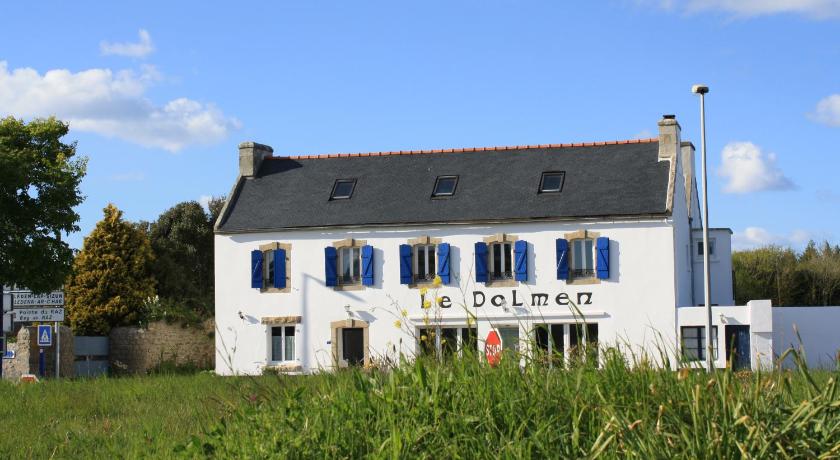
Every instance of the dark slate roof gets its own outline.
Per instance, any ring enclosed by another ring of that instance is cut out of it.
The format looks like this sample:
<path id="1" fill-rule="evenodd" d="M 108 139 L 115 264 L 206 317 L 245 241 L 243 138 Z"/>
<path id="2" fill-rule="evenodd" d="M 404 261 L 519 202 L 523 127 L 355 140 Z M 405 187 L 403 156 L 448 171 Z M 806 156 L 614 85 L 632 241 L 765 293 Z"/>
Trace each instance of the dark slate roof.
<path id="1" fill-rule="evenodd" d="M 658 161 L 658 142 L 652 139 L 608 143 L 518 147 L 440 151 L 268 158 L 264 161 L 256 177 L 242 178 L 218 229 L 221 233 L 293 228 L 388 224 L 490 221 L 507 220 L 652 215 L 665 213 L 669 176 L 669 161 Z M 436 178 L 441 175 L 459 175 L 456 196 L 444 199 L 430 199 Z M 538 194 L 541 175 L 544 171 L 565 171 L 565 182 L 561 193 Z M 335 179 L 354 178 L 358 181 L 351 199 L 329 201 Z"/>

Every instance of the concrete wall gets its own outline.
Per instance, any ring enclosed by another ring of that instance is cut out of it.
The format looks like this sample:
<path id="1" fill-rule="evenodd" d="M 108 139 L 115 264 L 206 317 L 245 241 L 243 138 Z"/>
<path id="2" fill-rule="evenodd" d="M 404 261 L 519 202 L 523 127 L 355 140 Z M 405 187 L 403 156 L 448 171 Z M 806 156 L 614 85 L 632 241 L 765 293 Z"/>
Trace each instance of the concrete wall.
<path id="1" fill-rule="evenodd" d="M 179 365 L 191 364 L 201 368 L 212 368 L 214 357 L 214 326 L 211 319 L 198 327 L 185 327 L 178 323 L 168 324 L 162 321 L 150 323 L 147 328 L 127 327 L 113 328 L 109 336 L 110 348 L 109 363 L 112 374 L 144 374 L 164 362 L 169 361 Z"/>
<path id="2" fill-rule="evenodd" d="M 422 226 L 387 228 L 324 229 L 253 234 L 215 235 L 216 278 L 217 373 L 259 373 L 269 362 L 270 327 L 262 322 L 267 317 L 302 317 L 296 328 L 296 363 L 306 371 L 332 367 L 331 323 L 349 318 L 344 306 L 349 306 L 354 318 L 369 322 L 369 344 L 374 353 L 416 352 L 415 327 L 422 325 L 423 311 L 418 290 L 399 283 L 399 245 L 421 236 L 440 238 L 451 245 L 452 282 L 431 295 L 451 297 L 453 306 L 433 313 L 440 324 L 466 326 L 468 315 L 475 315 L 480 340 L 493 328 L 505 325 L 520 327 L 520 338 L 527 338 L 535 322 L 575 323 L 574 312 L 567 306 L 558 306 L 553 299 L 562 292 L 575 301 L 579 293 L 591 293 L 591 303 L 579 306 L 588 321 L 599 323 L 600 343 L 624 343 L 658 357 L 663 336 L 675 348 L 674 240 L 672 223 L 664 219 L 643 221 L 561 222 Z M 556 279 L 555 238 L 584 229 L 610 238 L 611 279 L 588 285 L 572 284 Z M 473 282 L 474 243 L 497 233 L 508 233 L 528 242 L 529 279 L 512 287 L 493 287 Z M 324 285 L 324 248 L 348 237 L 363 240 L 374 247 L 375 285 L 358 291 L 340 291 Z M 290 293 L 264 293 L 250 287 L 250 252 L 261 245 L 275 242 L 290 243 Z M 524 306 L 507 310 L 490 305 L 491 297 L 502 294 L 510 307 L 514 290 Z M 531 293 L 547 293 L 551 300 L 547 306 L 531 305 Z M 473 307 L 473 291 L 483 291 L 488 302 L 482 307 Z M 401 309 L 406 309 L 407 318 L 399 318 Z M 401 329 L 394 326 L 398 317 L 403 323 Z"/>
<path id="3" fill-rule="evenodd" d="M 778 357 L 791 347 L 804 350 L 808 366 L 835 369 L 840 358 L 840 307 L 836 306 L 829 307 L 777 307 L 772 309 L 774 350 Z M 794 364 L 792 360 L 788 359 L 783 363 L 787 368 Z"/>
<path id="4" fill-rule="evenodd" d="M 3 375 L 4 379 L 17 380 L 22 374 L 38 374 L 39 368 L 39 348 L 37 344 L 37 327 L 22 327 L 18 333 L 16 342 L 7 344 L 7 349 L 15 351 L 16 357 L 10 360 L 3 359 Z M 74 377 L 74 353 L 71 329 L 62 325 L 60 335 L 60 377 Z M 55 355 L 56 349 L 55 340 L 59 337 L 55 335 L 53 339 L 55 345 L 45 348 L 46 378 L 55 378 Z"/>

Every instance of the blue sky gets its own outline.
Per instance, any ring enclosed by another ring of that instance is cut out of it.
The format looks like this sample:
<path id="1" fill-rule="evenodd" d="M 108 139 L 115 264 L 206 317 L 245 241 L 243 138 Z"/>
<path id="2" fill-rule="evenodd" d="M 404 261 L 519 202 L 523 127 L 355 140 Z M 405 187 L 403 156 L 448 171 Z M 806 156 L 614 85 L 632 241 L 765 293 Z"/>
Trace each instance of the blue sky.
<path id="1" fill-rule="evenodd" d="M 237 143 L 247 139 L 269 144 L 280 155 L 596 141 L 655 136 L 661 114 L 676 113 L 685 138 L 699 146 L 699 108 L 690 86 L 700 81 L 711 86 L 707 107 L 711 226 L 732 227 L 738 248 L 774 243 L 800 247 L 810 238 L 840 241 L 840 8 L 838 0 L 620 0 L 597 2 L 430 1 L 422 2 L 299 2 L 295 3 L 205 2 L 15 2 L 5 4 L 0 19 L 0 114 L 26 118 L 55 114 L 71 123 L 70 140 L 78 140 L 78 152 L 91 158 L 82 189 L 87 199 L 80 209 L 82 231 L 68 238 L 75 248 L 101 217 L 103 206 L 112 201 L 132 220 L 151 220 L 177 202 L 228 193 L 237 173 Z"/>

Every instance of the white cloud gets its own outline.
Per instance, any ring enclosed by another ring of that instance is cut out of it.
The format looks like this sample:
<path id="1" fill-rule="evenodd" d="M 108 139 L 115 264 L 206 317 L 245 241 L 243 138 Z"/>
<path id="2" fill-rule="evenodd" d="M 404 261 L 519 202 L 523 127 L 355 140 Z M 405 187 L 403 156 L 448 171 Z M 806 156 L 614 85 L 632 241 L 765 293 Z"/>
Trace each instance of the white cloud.
<path id="1" fill-rule="evenodd" d="M 760 227 L 748 227 L 741 231 L 735 231 L 732 238 L 733 249 L 738 250 L 749 249 L 771 245 L 776 245 L 798 249 L 804 247 L 810 239 L 815 238 L 812 233 L 800 229 L 794 230 L 786 235 L 776 234 L 772 233 L 765 229 Z"/>
<path id="2" fill-rule="evenodd" d="M 235 118 L 228 117 L 212 104 L 206 104 L 182 97 L 168 102 L 161 106 L 155 104 L 145 96 L 147 88 L 162 78 L 153 66 L 143 66 L 140 73 L 131 70 L 89 69 L 74 73 L 65 69 L 49 70 L 42 75 L 32 68 L 9 69 L 6 61 L 0 61 L 0 115 L 12 115 L 20 118 L 55 116 L 69 123 L 71 128 L 122 139 L 148 147 L 158 147 L 174 152 L 195 144 L 210 144 L 223 140 L 231 130 L 238 128 L 240 124 Z"/>
<path id="3" fill-rule="evenodd" d="M 721 11 L 737 17 L 749 17 L 788 13 L 789 14 L 797 14 L 816 19 L 840 18 L 840 0 L 637 0 L 637 2 L 646 5 L 652 4 L 662 9 L 669 10 L 675 10 L 690 13 L 706 11 Z"/>
<path id="4" fill-rule="evenodd" d="M 771 190 L 789 190 L 795 188 L 794 183 L 782 173 L 776 164 L 776 154 L 770 153 L 765 156 L 759 147 L 750 142 L 731 142 L 724 147 L 721 154 L 722 162 L 718 175 L 728 179 L 723 191 L 730 193 L 746 193 Z"/>
<path id="5" fill-rule="evenodd" d="M 114 43 L 103 41 L 100 44 L 100 50 L 103 55 L 114 55 L 139 58 L 142 58 L 150 54 L 155 50 L 149 32 L 144 29 L 140 29 L 138 34 L 140 42 L 134 43 L 129 42 L 119 43 Z"/>
<path id="6" fill-rule="evenodd" d="M 809 116 L 816 121 L 834 127 L 840 127 L 840 94 L 834 94 L 824 98 L 818 102 L 814 112 Z"/>
<path id="7" fill-rule="evenodd" d="M 651 131 L 647 130 L 648 129 L 643 129 L 643 130 L 635 134 L 632 138 L 633 139 L 646 139 L 654 137 Z"/>
<path id="8" fill-rule="evenodd" d="M 201 195 L 198 200 L 199 204 L 206 210 L 209 210 L 209 204 L 213 197 L 210 195 Z"/>

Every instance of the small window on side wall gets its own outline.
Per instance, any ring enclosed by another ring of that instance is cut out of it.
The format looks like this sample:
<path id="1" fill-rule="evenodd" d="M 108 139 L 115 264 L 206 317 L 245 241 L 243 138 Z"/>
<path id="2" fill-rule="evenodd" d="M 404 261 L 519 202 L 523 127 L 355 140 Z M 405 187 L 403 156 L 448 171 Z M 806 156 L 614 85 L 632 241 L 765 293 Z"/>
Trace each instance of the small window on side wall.
<path id="1" fill-rule="evenodd" d="M 563 187 L 565 174 L 564 172 L 543 172 L 540 183 L 539 193 L 557 193 L 561 192 Z"/>
<path id="2" fill-rule="evenodd" d="M 335 200 L 350 199 L 354 191 L 356 180 L 354 179 L 339 179 L 335 181 L 334 186 L 332 190 L 330 200 Z"/>
<path id="3" fill-rule="evenodd" d="M 454 196 L 459 176 L 438 176 L 436 180 L 432 196 L 434 198 L 440 198 Z"/>

